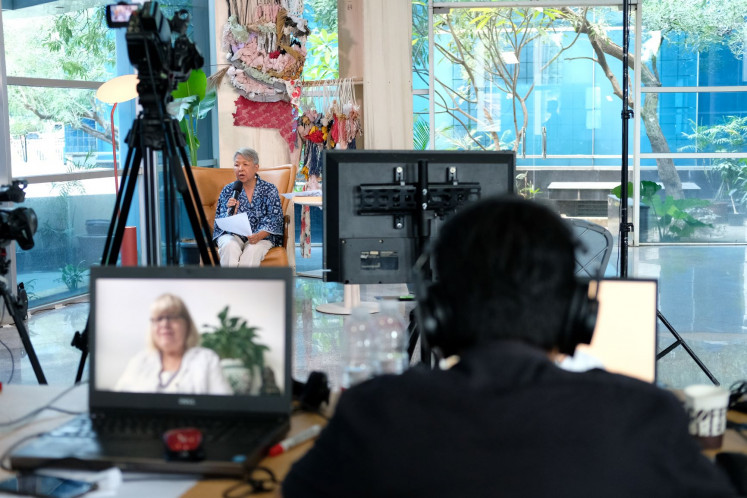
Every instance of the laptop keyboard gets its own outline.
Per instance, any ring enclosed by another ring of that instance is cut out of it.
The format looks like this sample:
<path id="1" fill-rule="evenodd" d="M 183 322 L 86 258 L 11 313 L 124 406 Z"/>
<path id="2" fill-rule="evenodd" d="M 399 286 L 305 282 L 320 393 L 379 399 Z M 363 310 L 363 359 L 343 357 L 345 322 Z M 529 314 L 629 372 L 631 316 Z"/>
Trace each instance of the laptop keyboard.
<path id="1" fill-rule="evenodd" d="M 175 428 L 194 427 L 201 430 L 206 441 L 217 442 L 224 441 L 251 442 L 266 435 L 275 422 L 240 419 L 217 419 L 213 417 L 183 416 L 176 417 L 162 416 L 155 417 L 147 416 L 120 415 L 99 418 L 79 417 L 49 433 L 53 436 L 90 438 L 99 435 L 108 439 L 147 439 L 160 438 L 167 430 Z"/>

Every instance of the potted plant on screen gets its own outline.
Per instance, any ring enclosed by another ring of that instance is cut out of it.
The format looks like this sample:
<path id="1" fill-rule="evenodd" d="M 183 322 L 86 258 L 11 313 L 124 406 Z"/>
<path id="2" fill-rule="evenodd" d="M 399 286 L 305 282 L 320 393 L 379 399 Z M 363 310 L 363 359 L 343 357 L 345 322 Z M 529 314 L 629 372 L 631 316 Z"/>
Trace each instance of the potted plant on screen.
<path id="1" fill-rule="evenodd" d="M 186 138 L 192 167 L 197 165 L 197 151 L 200 145 L 197 135 L 199 121 L 207 115 L 216 105 L 217 97 L 215 89 L 208 89 L 208 81 L 205 73 L 202 69 L 191 70 L 188 80 L 179 83 L 177 87 L 171 94 L 174 100 L 168 104 L 169 113 L 175 117 L 179 122 L 180 127 Z"/>
<path id="2" fill-rule="evenodd" d="M 204 324 L 208 331 L 201 335 L 201 345 L 216 352 L 221 359 L 221 364 L 225 375 L 234 392 L 246 394 L 268 393 L 273 387 L 265 384 L 262 379 L 267 377 L 264 361 L 264 353 L 270 348 L 258 342 L 258 327 L 248 325 L 247 319 L 237 316 L 229 316 L 229 306 L 225 306 L 218 314 L 218 325 Z"/>

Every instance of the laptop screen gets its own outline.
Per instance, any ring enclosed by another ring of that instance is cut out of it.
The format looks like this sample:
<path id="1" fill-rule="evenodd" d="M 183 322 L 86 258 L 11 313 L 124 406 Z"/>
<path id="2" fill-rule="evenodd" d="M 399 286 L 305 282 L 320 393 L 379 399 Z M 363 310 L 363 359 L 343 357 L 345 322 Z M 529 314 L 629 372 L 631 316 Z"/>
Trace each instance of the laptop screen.
<path id="1" fill-rule="evenodd" d="M 644 279 L 604 279 L 599 281 L 598 297 L 599 311 L 591 345 L 579 345 L 577 350 L 592 356 L 600 361 L 606 370 L 630 376 L 649 382 L 655 382 L 656 361 L 657 281 Z"/>
<path id="2" fill-rule="evenodd" d="M 292 276 L 289 268 L 153 267 L 104 267 L 91 268 L 91 315 L 89 319 L 89 339 L 91 375 L 90 397 L 91 408 L 110 408 L 171 409 L 191 411 L 226 411 L 285 412 L 289 410 L 291 393 L 290 358 Z"/>

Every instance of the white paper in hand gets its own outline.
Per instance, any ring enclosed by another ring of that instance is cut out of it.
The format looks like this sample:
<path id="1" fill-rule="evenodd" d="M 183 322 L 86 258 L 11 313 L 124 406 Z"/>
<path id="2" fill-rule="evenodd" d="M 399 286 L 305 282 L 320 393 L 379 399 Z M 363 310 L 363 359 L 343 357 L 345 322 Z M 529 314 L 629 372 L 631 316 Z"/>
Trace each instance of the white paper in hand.
<path id="1" fill-rule="evenodd" d="M 248 218 L 247 213 L 239 213 L 235 215 L 222 218 L 217 218 L 215 221 L 219 228 L 225 231 L 244 236 L 248 236 L 252 234 L 252 229 Z"/>

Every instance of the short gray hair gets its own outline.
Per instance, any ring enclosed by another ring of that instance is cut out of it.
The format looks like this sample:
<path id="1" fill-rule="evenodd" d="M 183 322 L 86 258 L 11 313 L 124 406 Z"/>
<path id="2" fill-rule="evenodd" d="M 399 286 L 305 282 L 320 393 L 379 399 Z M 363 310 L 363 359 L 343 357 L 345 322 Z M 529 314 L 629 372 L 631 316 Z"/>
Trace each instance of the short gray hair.
<path id="1" fill-rule="evenodd" d="M 236 151 L 234 157 L 234 161 L 238 155 L 242 156 L 247 160 L 252 161 L 255 165 L 259 165 L 259 160 L 258 153 L 254 149 L 248 148 L 241 148 Z"/>

